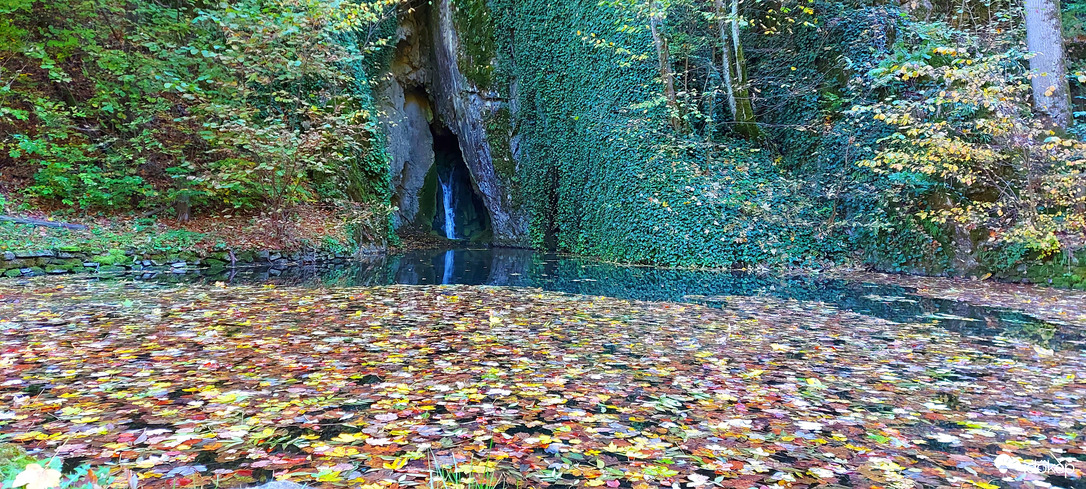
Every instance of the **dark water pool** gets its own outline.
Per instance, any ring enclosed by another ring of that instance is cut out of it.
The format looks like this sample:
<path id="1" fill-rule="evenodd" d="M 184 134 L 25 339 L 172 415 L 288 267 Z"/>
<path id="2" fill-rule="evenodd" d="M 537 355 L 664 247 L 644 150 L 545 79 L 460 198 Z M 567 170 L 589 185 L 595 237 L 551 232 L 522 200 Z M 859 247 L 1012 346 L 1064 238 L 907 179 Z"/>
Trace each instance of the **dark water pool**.
<path id="1" fill-rule="evenodd" d="M 202 275 L 157 275 L 153 280 L 166 283 L 218 282 L 241 283 L 265 282 L 298 285 L 355 286 L 452 284 L 537 287 L 545 290 L 637 300 L 691 302 L 720 307 L 729 295 L 749 296 L 756 295 L 828 303 L 840 308 L 898 322 L 930 321 L 950 330 L 977 336 L 1001 335 L 1019 337 L 1051 349 L 1083 348 L 1085 335 L 1076 328 L 1047 323 L 1015 310 L 980 306 L 958 301 L 927 298 L 914 294 L 909 288 L 812 277 L 787 277 L 735 272 L 685 270 L 616 265 L 588 259 L 539 253 L 530 250 L 499 248 L 466 248 L 442 250 L 418 250 L 357 260 L 331 270 L 319 271 L 313 267 L 300 266 L 281 271 L 258 268 L 234 270 Z"/>

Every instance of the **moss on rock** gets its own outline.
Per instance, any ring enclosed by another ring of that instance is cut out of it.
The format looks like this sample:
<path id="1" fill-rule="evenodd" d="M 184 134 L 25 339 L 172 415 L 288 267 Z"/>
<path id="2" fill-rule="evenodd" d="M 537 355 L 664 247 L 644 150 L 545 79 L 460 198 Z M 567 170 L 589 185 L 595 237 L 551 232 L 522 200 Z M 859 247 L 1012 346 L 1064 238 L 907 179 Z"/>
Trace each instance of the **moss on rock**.
<path id="1" fill-rule="evenodd" d="M 512 126 L 512 119 L 510 111 L 507 107 L 503 107 L 486 115 L 484 122 L 486 128 L 487 140 L 490 146 L 492 163 L 495 171 L 504 182 L 511 183 L 517 180 L 516 169 L 516 162 L 513 156 L 510 143 L 513 135 Z"/>
<path id="2" fill-rule="evenodd" d="M 127 256 L 124 250 L 114 248 L 109 250 L 105 253 L 92 257 L 92 261 L 99 263 L 101 265 L 111 266 L 120 264 L 129 263 L 132 261 L 132 257 Z"/>
<path id="3" fill-rule="evenodd" d="M 493 63 L 496 54 L 493 23 L 490 10 L 485 0 L 450 0 L 453 7 L 453 21 L 460 43 L 458 58 L 459 67 L 464 76 L 477 87 L 484 90 L 494 88 L 495 70 Z"/>

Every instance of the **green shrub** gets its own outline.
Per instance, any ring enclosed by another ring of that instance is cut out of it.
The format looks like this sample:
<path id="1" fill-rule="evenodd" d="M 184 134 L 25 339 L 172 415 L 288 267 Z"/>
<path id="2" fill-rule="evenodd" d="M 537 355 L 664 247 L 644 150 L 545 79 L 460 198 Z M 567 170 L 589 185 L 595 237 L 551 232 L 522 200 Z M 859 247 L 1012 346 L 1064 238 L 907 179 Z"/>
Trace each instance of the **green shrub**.
<path id="1" fill-rule="evenodd" d="M 343 187 L 338 193 L 324 188 L 323 195 L 346 195 L 357 200 L 380 204 L 388 200 L 388 175 L 366 77 L 367 58 L 377 58 L 382 39 L 368 28 L 392 16 L 392 3 L 383 1 L 332 4 L 310 0 L 247 1 L 207 4 L 81 0 L 60 4 L 38 0 L 20 0 L 0 7 L 0 58 L 7 60 L 0 69 L 0 148 L 18 165 L 35 170 L 34 183 L 26 190 L 32 197 L 86 210 L 126 211 L 135 208 L 161 208 L 186 198 L 194 208 L 239 208 L 275 212 L 318 197 L 309 188 L 326 174 L 352 175 L 350 179 L 329 180 Z"/>

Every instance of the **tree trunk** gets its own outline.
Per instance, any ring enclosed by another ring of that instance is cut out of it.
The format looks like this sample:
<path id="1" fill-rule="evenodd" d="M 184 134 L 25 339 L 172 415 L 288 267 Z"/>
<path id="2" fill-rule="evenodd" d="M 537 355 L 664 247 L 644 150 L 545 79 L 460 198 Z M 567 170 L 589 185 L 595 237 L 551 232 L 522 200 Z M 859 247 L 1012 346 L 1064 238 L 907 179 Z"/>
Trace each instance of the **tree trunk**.
<path id="1" fill-rule="evenodd" d="M 727 99 L 729 110 L 734 118 L 737 111 L 736 101 L 731 73 L 731 67 L 732 65 L 730 52 L 732 49 L 730 44 L 726 19 L 724 15 L 724 9 L 723 0 L 714 0 L 717 18 L 717 25 L 720 32 L 720 36 L 722 45 L 722 61 L 723 67 L 722 71 L 723 83 Z"/>
<path id="2" fill-rule="evenodd" d="M 743 51 L 739 35 L 738 8 L 739 0 L 731 0 L 731 25 L 732 37 L 734 78 L 736 91 L 737 112 L 735 116 L 739 132 L 750 138 L 760 137 L 761 133 L 755 119 Z"/>
<path id="3" fill-rule="evenodd" d="M 40 226 L 52 228 L 62 228 L 76 230 L 83 230 L 88 228 L 85 225 L 43 220 L 30 218 L 22 218 L 4 215 L 0 215 L 0 222 L 11 222 L 19 224 L 27 224 L 36 226 Z"/>
<path id="4" fill-rule="evenodd" d="M 1059 0 L 1025 0 L 1024 6 L 1027 40 L 1027 49 L 1035 55 L 1030 59 L 1031 83 L 1035 108 L 1039 114 L 1049 119 L 1050 124 L 1061 129 L 1067 128 L 1071 121 L 1069 85 L 1067 80 L 1066 61 L 1062 35 Z"/>
<path id="5" fill-rule="evenodd" d="M 670 63 L 667 42 L 660 30 L 658 23 L 659 21 L 655 6 L 656 0 L 649 0 L 650 7 L 648 12 L 650 29 L 656 51 L 657 51 L 661 78 L 664 84 L 666 99 L 670 114 L 670 120 L 672 127 L 678 130 L 682 127 L 674 84 L 674 77 Z"/>
<path id="6" fill-rule="evenodd" d="M 189 221 L 191 212 L 189 195 L 187 193 L 183 193 L 176 198 L 175 203 L 175 208 L 178 222 L 185 222 Z"/>
<path id="7" fill-rule="evenodd" d="M 714 0 L 723 50 L 723 71 L 725 88 L 736 131 L 749 138 L 758 138 L 761 134 L 760 130 L 756 123 L 742 47 L 739 36 L 738 9 L 738 0 L 731 0 L 731 7 L 730 16 L 725 17 L 723 0 Z"/>

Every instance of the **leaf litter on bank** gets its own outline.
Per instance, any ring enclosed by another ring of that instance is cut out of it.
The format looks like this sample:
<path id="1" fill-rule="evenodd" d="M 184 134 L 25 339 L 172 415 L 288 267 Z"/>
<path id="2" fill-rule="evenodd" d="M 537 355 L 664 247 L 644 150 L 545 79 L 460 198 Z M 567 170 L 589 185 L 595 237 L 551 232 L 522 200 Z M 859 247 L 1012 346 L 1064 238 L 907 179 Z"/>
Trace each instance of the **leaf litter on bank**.
<path id="1" fill-rule="evenodd" d="M 314 484 L 389 487 L 430 486 L 436 476 L 453 487 L 479 482 L 509 486 L 579 485 L 644 489 L 651 487 L 873 486 L 1082 487 L 1086 456 L 1086 352 L 1044 352 L 1012 338 L 967 336 L 922 323 L 898 324 L 816 303 L 760 297 L 729 297 L 723 309 L 541 292 L 537 289 L 448 286 L 314 289 L 264 286 L 186 286 L 38 279 L 0 289 L 0 431 L 7 440 L 68 459 L 135 470 L 146 488 L 196 485 L 214 480 L 228 487 L 274 478 Z M 1001 469 L 993 462 L 1003 453 L 1026 462 L 1067 458 L 1072 471 L 1056 475 Z"/>

